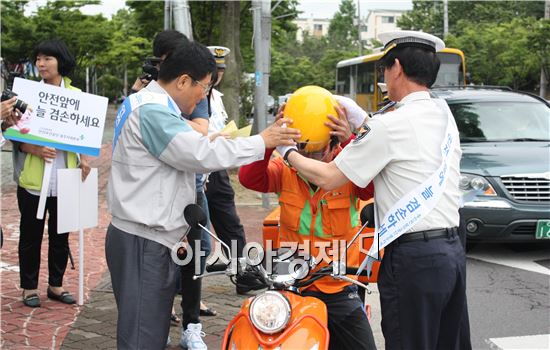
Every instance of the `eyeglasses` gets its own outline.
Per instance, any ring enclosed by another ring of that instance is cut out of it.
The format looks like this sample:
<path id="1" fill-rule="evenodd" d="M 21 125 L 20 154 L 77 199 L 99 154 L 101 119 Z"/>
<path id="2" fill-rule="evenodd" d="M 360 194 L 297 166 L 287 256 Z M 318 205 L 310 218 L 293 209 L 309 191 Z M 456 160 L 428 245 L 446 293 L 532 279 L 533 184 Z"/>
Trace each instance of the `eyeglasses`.
<path id="1" fill-rule="evenodd" d="M 189 76 L 193 81 L 193 82 L 197 84 L 201 87 L 202 87 L 205 94 L 207 94 L 210 90 L 212 86 L 210 84 L 208 85 L 203 84 L 205 83 L 201 83 L 201 82 L 190 75 Z"/>

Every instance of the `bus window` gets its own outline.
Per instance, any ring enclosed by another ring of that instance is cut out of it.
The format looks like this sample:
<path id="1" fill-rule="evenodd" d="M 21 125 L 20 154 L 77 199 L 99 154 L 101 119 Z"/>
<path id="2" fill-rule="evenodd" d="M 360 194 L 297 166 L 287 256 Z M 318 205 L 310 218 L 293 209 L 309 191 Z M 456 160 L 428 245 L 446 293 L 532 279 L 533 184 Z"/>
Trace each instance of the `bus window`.
<path id="1" fill-rule="evenodd" d="M 461 57 L 455 54 L 439 52 L 437 54 L 441 62 L 439 72 L 435 81 L 434 86 L 454 86 L 463 85 L 463 81 L 464 77 L 462 70 Z"/>
<path id="2" fill-rule="evenodd" d="M 344 67 L 337 69 L 337 70 L 336 93 L 339 94 L 343 95 L 345 94 L 349 95 L 350 91 L 350 66 L 346 66 L 348 67 Z"/>
<path id="3" fill-rule="evenodd" d="M 375 62 L 369 62 L 365 63 L 362 63 L 357 66 L 357 83 L 356 102 L 362 107 L 366 110 L 370 111 L 375 110 L 374 107 L 376 103 L 374 94 L 376 91 L 375 85 L 374 66 Z"/>
<path id="4" fill-rule="evenodd" d="M 359 66 L 358 75 L 357 79 L 358 89 L 357 93 L 366 94 L 372 94 L 374 91 L 374 62 L 370 62 L 368 63 L 360 64 Z"/>

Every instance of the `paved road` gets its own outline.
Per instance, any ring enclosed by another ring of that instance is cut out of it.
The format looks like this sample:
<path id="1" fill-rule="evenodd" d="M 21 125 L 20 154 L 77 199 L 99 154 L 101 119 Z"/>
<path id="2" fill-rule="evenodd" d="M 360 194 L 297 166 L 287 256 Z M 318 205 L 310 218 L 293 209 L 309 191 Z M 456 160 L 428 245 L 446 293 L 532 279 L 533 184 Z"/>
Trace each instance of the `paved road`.
<path id="1" fill-rule="evenodd" d="M 504 349 L 550 349 L 550 278 L 550 242 L 540 242 L 533 244 L 518 245 L 502 244 L 480 244 L 472 248 L 468 254 L 467 284 L 472 340 L 472 344 L 475 349 L 499 348 Z"/>

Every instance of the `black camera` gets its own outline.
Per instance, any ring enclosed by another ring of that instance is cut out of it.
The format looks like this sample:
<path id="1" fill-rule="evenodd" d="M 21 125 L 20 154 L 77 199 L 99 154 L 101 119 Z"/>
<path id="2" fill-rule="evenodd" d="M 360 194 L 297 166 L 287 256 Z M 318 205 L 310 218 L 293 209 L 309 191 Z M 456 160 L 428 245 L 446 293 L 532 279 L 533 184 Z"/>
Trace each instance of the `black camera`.
<path id="1" fill-rule="evenodd" d="M 144 63 L 142 67 L 143 73 L 140 77 L 140 79 L 149 81 L 156 80 L 157 80 L 158 76 L 159 68 L 161 61 L 161 59 L 156 57 L 149 57 L 147 58 L 146 58 Z"/>
<path id="2" fill-rule="evenodd" d="M 14 106 L 14 110 L 17 109 L 23 114 L 25 113 L 28 107 L 27 103 L 19 99 L 17 99 L 15 104 Z M 2 92 L 1 99 L 2 102 L 10 99 L 18 95 L 12 91 L 8 89 L 6 89 Z"/>

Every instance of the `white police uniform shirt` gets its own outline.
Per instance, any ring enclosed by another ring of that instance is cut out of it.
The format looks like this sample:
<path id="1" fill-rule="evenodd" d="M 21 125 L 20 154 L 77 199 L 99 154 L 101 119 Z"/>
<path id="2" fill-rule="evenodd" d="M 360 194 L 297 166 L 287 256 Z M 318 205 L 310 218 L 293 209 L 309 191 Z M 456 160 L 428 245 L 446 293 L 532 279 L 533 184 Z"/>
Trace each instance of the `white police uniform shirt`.
<path id="1" fill-rule="evenodd" d="M 228 117 L 222 100 L 223 94 L 216 89 L 212 89 L 212 92 L 210 100 L 211 111 L 211 115 L 209 120 L 208 134 L 219 132 L 224 129 Z"/>
<path id="2" fill-rule="evenodd" d="M 409 94 L 398 103 L 396 110 L 375 116 L 367 121 L 366 132 L 346 147 L 335 159 L 336 166 L 357 186 L 365 187 L 374 179 L 375 195 L 379 222 L 383 219 L 387 211 L 401 198 L 418 186 L 437 170 L 441 163 L 441 147 L 448 120 L 447 114 L 432 101 L 428 92 L 422 91 Z M 456 146 L 449 159 L 448 177 L 445 190 L 435 208 L 420 222 L 406 232 L 412 232 L 458 226 L 459 222 L 458 208 L 461 195 L 458 186 L 460 176 L 459 165 L 462 151 Z M 458 138 L 458 131 L 453 118 L 451 128 L 454 137 Z"/>

